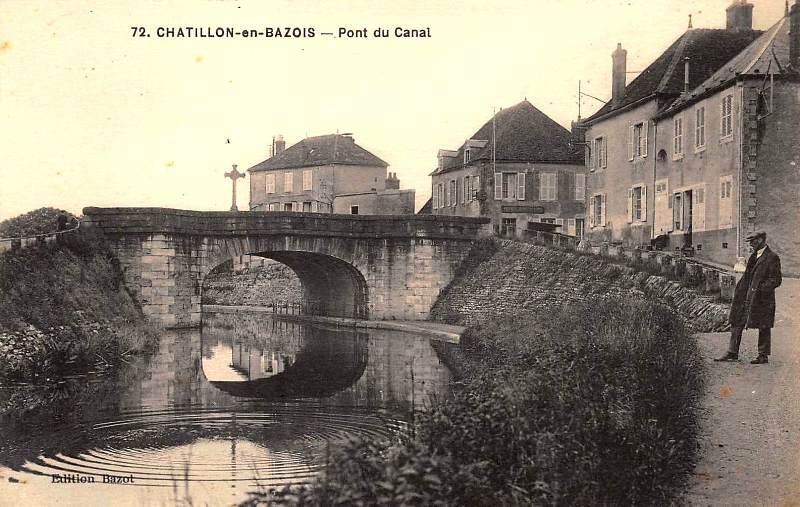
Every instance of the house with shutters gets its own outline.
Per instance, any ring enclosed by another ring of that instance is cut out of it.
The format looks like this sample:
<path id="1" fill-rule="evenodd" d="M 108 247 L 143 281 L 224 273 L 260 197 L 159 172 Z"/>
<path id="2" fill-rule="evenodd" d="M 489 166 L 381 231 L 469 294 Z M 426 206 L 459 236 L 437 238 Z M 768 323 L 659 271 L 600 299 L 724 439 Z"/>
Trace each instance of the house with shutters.
<path id="1" fill-rule="evenodd" d="M 388 164 L 377 156 L 356 144 L 351 134 L 333 134 L 306 138 L 288 148 L 280 135 L 274 140 L 270 157 L 248 169 L 250 176 L 250 211 L 281 211 L 346 214 L 414 214 L 415 191 L 411 189 L 400 189 L 400 181 L 395 173 L 387 173 Z"/>
<path id="2" fill-rule="evenodd" d="M 585 224 L 586 170 L 583 160 L 583 150 L 573 139 L 572 133 L 525 100 L 498 112 L 459 147 L 453 150 L 439 149 L 437 168 L 430 175 L 432 179 L 432 196 L 430 212 L 437 215 L 489 216 L 494 230 L 497 234 L 522 237 L 530 222 L 544 222 L 559 225 L 558 232 L 581 237 Z"/>
<path id="3" fill-rule="evenodd" d="M 766 230 L 770 246 L 782 257 L 785 272 L 800 273 L 798 221 L 800 214 L 800 124 L 800 6 L 797 2 L 767 31 L 752 30 L 752 4 L 738 0 L 726 9 L 726 30 L 689 29 L 630 84 L 625 83 L 626 53 L 619 45 L 612 55 L 612 99 L 584 122 L 589 150 L 587 158 L 589 225 L 586 237 L 592 242 L 609 242 L 644 247 L 655 244 L 728 266 L 743 262 L 749 251 L 744 238 L 753 230 Z"/>

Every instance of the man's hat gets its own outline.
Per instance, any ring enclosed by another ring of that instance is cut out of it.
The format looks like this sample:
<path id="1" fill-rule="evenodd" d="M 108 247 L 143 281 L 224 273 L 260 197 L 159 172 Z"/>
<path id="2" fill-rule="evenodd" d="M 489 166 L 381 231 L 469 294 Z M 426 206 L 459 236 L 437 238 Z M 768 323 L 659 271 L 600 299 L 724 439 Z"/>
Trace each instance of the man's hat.
<path id="1" fill-rule="evenodd" d="M 746 240 L 748 242 L 753 240 L 760 239 L 766 239 L 766 235 L 765 231 L 756 231 L 747 235 Z"/>

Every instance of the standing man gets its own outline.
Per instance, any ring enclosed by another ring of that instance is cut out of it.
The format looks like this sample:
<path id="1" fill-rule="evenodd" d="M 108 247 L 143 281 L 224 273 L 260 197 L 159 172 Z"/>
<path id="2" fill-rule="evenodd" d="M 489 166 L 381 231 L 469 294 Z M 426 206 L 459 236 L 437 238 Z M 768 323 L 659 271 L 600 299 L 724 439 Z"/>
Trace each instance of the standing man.
<path id="1" fill-rule="evenodd" d="M 749 234 L 746 239 L 753 253 L 749 257 L 744 275 L 736 286 L 729 318 L 731 326 L 731 337 L 727 353 L 714 361 L 737 361 L 743 328 L 755 328 L 759 329 L 758 346 L 758 355 L 750 364 L 767 364 L 771 346 L 771 329 L 774 325 L 775 305 L 776 307 L 774 291 L 782 282 L 780 259 L 766 244 L 766 232 L 760 231 Z"/>

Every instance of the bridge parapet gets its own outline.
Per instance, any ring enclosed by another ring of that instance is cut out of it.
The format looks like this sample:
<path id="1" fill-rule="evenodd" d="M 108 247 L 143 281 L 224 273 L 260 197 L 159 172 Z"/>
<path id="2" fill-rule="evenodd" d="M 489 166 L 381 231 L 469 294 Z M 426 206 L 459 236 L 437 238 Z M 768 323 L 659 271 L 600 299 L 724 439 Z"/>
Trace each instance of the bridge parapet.
<path id="1" fill-rule="evenodd" d="M 181 234 L 211 236 L 228 236 L 285 234 L 346 237 L 419 238 L 443 239 L 465 237 L 473 238 L 491 234 L 488 217 L 452 217 L 428 215 L 342 215 L 315 213 L 281 212 L 209 212 L 159 208 L 106 208 L 88 207 L 83 210 L 85 225 L 114 233 L 129 234 L 146 233 Z"/>
<path id="2" fill-rule="evenodd" d="M 488 218 L 421 216 L 365 216 L 278 212 L 204 212 L 157 208 L 85 208 L 82 229 L 88 233 L 99 232 L 107 240 L 119 259 L 128 287 L 151 319 L 169 326 L 192 326 L 200 323 L 202 283 L 208 272 L 221 263 L 240 255 L 257 255 L 278 260 L 293 269 L 300 278 L 306 299 L 325 302 L 320 313 L 328 316 L 388 319 L 424 320 L 441 291 L 450 281 L 475 240 L 490 233 Z"/>

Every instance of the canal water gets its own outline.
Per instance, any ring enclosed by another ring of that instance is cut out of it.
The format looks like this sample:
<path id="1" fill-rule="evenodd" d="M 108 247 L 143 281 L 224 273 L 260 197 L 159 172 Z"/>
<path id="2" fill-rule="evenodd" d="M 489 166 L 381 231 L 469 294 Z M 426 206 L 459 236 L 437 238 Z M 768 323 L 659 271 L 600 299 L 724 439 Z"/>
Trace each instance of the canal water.
<path id="1" fill-rule="evenodd" d="M 447 389 L 450 377 L 427 338 L 397 331 L 326 327 L 274 319 L 263 313 L 205 315 L 202 329 L 164 331 L 157 354 L 128 363 L 114 378 L 76 379 L 53 390 L 49 407 L 2 423 L 4 447 L 0 460 L 0 505 L 232 505 L 248 499 L 252 493 L 286 485 L 307 483 L 324 467 L 332 448 L 352 437 L 390 438 L 405 429 L 411 408 L 420 409 Z"/>

